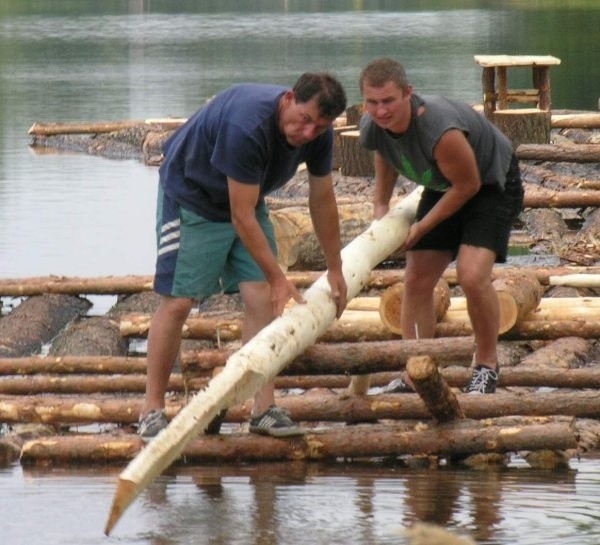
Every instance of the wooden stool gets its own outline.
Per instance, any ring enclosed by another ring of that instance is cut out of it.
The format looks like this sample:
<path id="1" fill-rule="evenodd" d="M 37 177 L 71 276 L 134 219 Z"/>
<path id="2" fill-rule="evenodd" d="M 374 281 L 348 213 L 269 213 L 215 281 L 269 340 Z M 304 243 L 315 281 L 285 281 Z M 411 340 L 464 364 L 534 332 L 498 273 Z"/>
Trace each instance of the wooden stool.
<path id="1" fill-rule="evenodd" d="M 474 59 L 483 69 L 482 81 L 483 87 L 484 113 L 490 119 L 494 111 L 508 109 L 508 102 L 527 103 L 534 103 L 539 110 L 549 111 L 551 104 L 550 81 L 549 71 L 551 66 L 560 64 L 560 59 L 552 56 L 537 56 L 521 55 L 517 56 L 501 55 L 475 55 Z M 507 89 L 507 67 L 531 67 L 533 78 L 533 89 Z M 497 88 L 496 90 L 496 73 L 498 77 Z"/>

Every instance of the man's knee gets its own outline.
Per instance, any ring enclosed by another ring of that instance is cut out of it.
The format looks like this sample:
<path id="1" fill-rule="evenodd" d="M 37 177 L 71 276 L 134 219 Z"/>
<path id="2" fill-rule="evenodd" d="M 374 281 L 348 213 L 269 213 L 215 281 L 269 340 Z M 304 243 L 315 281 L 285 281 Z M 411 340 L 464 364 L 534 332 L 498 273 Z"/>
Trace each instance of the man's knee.
<path id="1" fill-rule="evenodd" d="M 160 302 L 159 311 L 174 320 L 183 321 L 188 317 L 194 303 L 194 300 L 189 298 L 177 297 L 162 296 Z"/>

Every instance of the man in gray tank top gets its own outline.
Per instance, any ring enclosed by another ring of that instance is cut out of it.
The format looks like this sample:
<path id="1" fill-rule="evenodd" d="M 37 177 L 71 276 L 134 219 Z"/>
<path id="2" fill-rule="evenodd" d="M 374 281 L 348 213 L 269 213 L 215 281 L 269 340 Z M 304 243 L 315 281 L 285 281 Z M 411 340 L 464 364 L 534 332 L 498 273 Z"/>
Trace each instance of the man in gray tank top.
<path id="1" fill-rule="evenodd" d="M 414 93 L 401 64 L 391 59 L 381 58 L 370 62 L 361 73 L 360 85 L 365 111 L 360 123 L 360 141 L 364 147 L 375 152 L 375 177 L 374 212 L 377 220 L 388 212 L 390 199 L 399 174 L 425 187 L 414 220 L 401 248 L 407 252 L 401 319 L 403 339 L 433 337 L 435 330 L 433 298 L 434 287 L 448 265 L 455 259 L 458 280 L 465 294 L 468 312 L 475 337 L 472 378 L 465 391 L 471 393 L 494 393 L 498 379 L 497 346 L 499 323 L 499 302 L 492 284 L 492 269 L 495 262 L 506 262 L 510 229 L 522 209 L 523 192 L 519 169 L 510 141 L 489 121 L 467 104 L 436 96 L 421 96 Z M 411 391 L 410 385 L 400 377 L 385 388 L 389 392 Z"/>

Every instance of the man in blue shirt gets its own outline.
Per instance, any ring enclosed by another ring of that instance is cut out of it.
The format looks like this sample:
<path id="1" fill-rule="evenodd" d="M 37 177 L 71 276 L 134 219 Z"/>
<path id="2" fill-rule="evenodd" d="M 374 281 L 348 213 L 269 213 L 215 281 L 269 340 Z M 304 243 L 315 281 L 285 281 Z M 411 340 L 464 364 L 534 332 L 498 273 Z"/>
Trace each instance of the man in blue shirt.
<path id="1" fill-rule="evenodd" d="M 218 94 L 178 129 L 164 145 L 164 160 L 161 166 L 157 214 L 157 238 L 158 252 L 154 288 L 162 297 L 152 320 L 148 337 L 146 393 L 138 430 L 142 439 L 149 440 L 167 425 L 164 398 L 169 377 L 180 348 L 182 326 L 196 301 L 212 294 L 240 292 L 244 306 L 242 342 L 246 342 L 281 313 L 289 299 L 302 303 L 302 296 L 287 278 L 277 262 L 275 237 L 263 197 L 291 180 L 300 163 L 306 163 L 309 183 L 309 208 L 313 225 L 326 259 L 329 281 L 339 317 L 346 305 L 347 288 L 342 272 L 339 221 L 331 174 L 333 139 L 332 121 L 346 108 L 346 97 L 341 84 L 327 73 L 304 73 L 292 89 L 274 85 L 249 83 L 236 85 Z M 279 436 L 297 435 L 304 432 L 274 402 L 274 386 L 271 382 L 255 395 L 250 426 L 250 432 Z"/>

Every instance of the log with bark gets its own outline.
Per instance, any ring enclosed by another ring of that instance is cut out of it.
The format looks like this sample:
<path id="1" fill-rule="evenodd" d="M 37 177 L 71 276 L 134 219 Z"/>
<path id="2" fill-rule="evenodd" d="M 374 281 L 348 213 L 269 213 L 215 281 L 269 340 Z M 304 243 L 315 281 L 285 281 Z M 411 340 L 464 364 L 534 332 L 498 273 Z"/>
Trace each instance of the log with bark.
<path id="1" fill-rule="evenodd" d="M 109 121 L 87 122 L 57 123 L 35 122 L 28 131 L 28 135 L 45 136 L 63 134 L 91 134 L 108 133 L 145 126 L 149 128 L 174 129 L 182 125 L 187 120 L 183 118 L 150 118 L 143 120 Z"/>
<path id="2" fill-rule="evenodd" d="M 598 372 L 586 368 L 569 370 L 536 368 L 530 369 L 507 368 L 501 371 L 500 382 L 510 379 L 515 385 L 533 387 L 539 384 L 581 386 L 582 391 L 524 392 L 498 392 L 493 395 L 479 396 L 457 393 L 457 398 L 466 418 L 482 419 L 510 415 L 548 416 L 559 415 L 592 418 L 600 418 L 600 408 L 597 389 L 584 390 L 598 387 Z M 0 395 L 0 421 L 10 424 L 23 422 L 62 425 L 105 424 L 109 423 L 136 424 L 143 402 L 143 395 L 113 396 L 96 394 L 83 396 L 70 395 L 24 396 Z M 402 420 L 409 419 L 430 419 L 430 413 L 417 394 L 382 394 L 349 397 L 326 391 L 321 390 L 300 395 L 276 395 L 277 405 L 288 410 L 296 422 L 367 422 L 384 419 Z M 229 407 L 224 422 L 246 422 L 250 417 L 252 403 L 247 402 Z M 165 399 L 168 418 L 174 418 L 186 405 L 185 396 L 172 393 Z M 468 381 L 469 370 L 461 368 L 442 369 L 442 376 L 451 384 L 456 381 L 463 385 Z"/>
<path id="3" fill-rule="evenodd" d="M 133 294 L 152 290 L 153 277 L 145 275 L 130 275 L 128 276 L 91 277 L 74 277 L 56 276 L 0 279 L 0 296 L 14 297 L 40 295 L 48 293 L 76 295 L 100 295 Z M 575 275 L 600 275 L 600 266 L 582 266 L 572 265 L 517 267 L 506 265 L 498 265 L 493 270 L 493 278 L 522 271 L 534 274 L 542 285 L 548 286 L 550 277 L 557 281 L 561 277 L 575 278 Z M 384 289 L 404 279 L 404 269 L 375 269 L 370 275 L 364 288 Z M 322 271 L 308 270 L 306 271 L 287 271 L 286 276 L 300 289 L 308 287 L 322 275 Z M 452 286 L 457 283 L 455 267 L 449 267 L 442 276 Z"/>
<path id="4" fill-rule="evenodd" d="M 576 368 L 593 359 L 594 344 L 591 340 L 578 337 L 563 337 L 549 343 L 522 359 L 521 364 L 526 367 L 528 366 L 533 367 L 537 366 L 567 369 Z M 596 387 L 591 381 L 588 387 Z"/>
<path id="5" fill-rule="evenodd" d="M 596 129 L 600 128 L 600 113 L 596 112 L 587 112 L 583 113 L 562 114 L 553 113 L 551 118 L 552 128 L 575 128 Z"/>
<path id="6" fill-rule="evenodd" d="M 531 233 L 536 242 L 536 250 L 553 255 L 557 255 L 566 243 L 566 237 L 569 231 L 568 226 L 560 214 L 556 209 L 546 208 L 536 208 L 525 211 L 521 214 L 521 218 L 525 225 L 528 233 Z"/>
<path id="7" fill-rule="evenodd" d="M 340 166 L 341 174 L 345 176 L 370 177 L 374 176 L 374 155 L 372 151 L 364 148 L 359 142 L 359 130 L 352 130 L 350 131 L 344 131 L 339 134 L 339 146 Z"/>
<path id="8" fill-rule="evenodd" d="M 554 189 L 543 187 L 530 183 L 523 183 L 525 192 L 524 201 L 524 206 L 534 208 L 562 208 L 585 207 L 596 207 L 600 206 L 600 197 L 599 192 L 595 189 L 568 189 L 560 188 Z"/>
<path id="9" fill-rule="evenodd" d="M 582 179 L 582 177 L 574 174 L 568 175 L 558 173 L 548 168 L 539 165 L 524 163 L 520 165 L 523 181 L 528 182 L 527 188 L 533 185 L 539 185 L 551 188 L 571 188 L 575 187 L 581 189 L 600 189 L 600 180 L 590 179 Z"/>
<path id="10" fill-rule="evenodd" d="M 561 420 L 538 423 L 524 419 L 520 422 L 512 421 L 507 425 L 491 420 L 481 423 L 466 420 L 433 426 L 413 423 L 343 427 L 312 432 L 302 437 L 285 440 L 246 434 L 232 434 L 225 437 L 205 436 L 190 442 L 183 451 L 186 460 L 194 462 L 280 460 L 326 460 L 413 455 L 430 455 L 453 457 L 482 452 L 514 452 L 523 450 L 532 451 L 543 449 L 573 449 L 578 447 L 574 420 Z M 77 435 L 32 440 L 23 445 L 20 462 L 27 466 L 38 463 L 55 464 L 79 462 L 92 463 L 113 463 L 128 460 L 139 454 L 143 445 L 140 439 L 130 434 L 110 437 L 104 435 Z"/>
<path id="11" fill-rule="evenodd" d="M 0 320 L 0 357 L 28 356 L 39 352 L 43 344 L 47 343 L 57 334 L 72 320 L 85 314 L 91 306 L 90 301 L 67 295 L 42 295 L 29 298 Z"/>
<path id="12" fill-rule="evenodd" d="M 38 373 L 63 374 L 130 374 L 145 373 L 147 368 L 146 359 L 139 357 L 99 356 L 33 356 L 29 357 L 0 358 L 0 375 L 30 375 Z"/>
<path id="13" fill-rule="evenodd" d="M 318 343 L 306 350 L 289 364 L 281 373 L 286 375 L 331 374 L 345 374 L 394 371 L 404 368 L 407 358 L 414 355 L 432 355 L 441 366 L 464 365 L 470 362 L 474 344 L 473 337 L 455 337 L 440 339 L 403 340 L 375 342 L 329 343 Z M 0 376 L 12 375 L 55 374 L 146 374 L 147 358 L 140 356 L 119 357 L 105 356 L 31 356 L 33 357 L 0 358 Z M 234 349 L 191 349 L 182 351 L 179 362 L 183 373 L 202 375 L 212 372 L 214 368 L 224 366 L 229 356 L 233 354 Z M 511 361 L 519 361 L 523 355 L 544 346 L 547 342 L 502 342 L 499 347 L 507 353 L 502 364 L 509 365 Z"/>
<path id="14" fill-rule="evenodd" d="M 285 270 L 291 269 L 308 270 L 320 270 L 326 267 L 325 259 L 319 242 L 314 231 L 310 215 L 306 206 L 296 206 L 270 211 L 270 218 L 274 227 L 278 251 L 278 261 Z M 363 232 L 373 220 L 373 209 L 372 204 L 366 202 L 358 205 L 338 205 L 338 211 L 343 245 L 346 245 Z"/>
<path id="15" fill-rule="evenodd" d="M 63 329 L 52 342 L 49 352 L 49 356 L 56 356 L 76 354 L 83 356 L 125 356 L 127 352 L 127 344 L 120 334 L 118 321 L 105 316 L 94 316 L 72 322 Z"/>
<path id="16" fill-rule="evenodd" d="M 146 376 L 133 374 L 121 375 L 117 374 L 107 375 L 67 375 L 37 374 L 39 375 L 13 376 L 0 376 L 0 393 L 14 395 L 31 395 L 47 393 L 58 394 L 78 394 L 83 395 L 101 393 L 144 393 L 146 385 Z M 169 378 L 168 391 L 184 391 L 184 382 L 180 373 L 172 373 Z M 202 381 L 196 380 L 195 388 L 200 388 L 208 383 L 209 377 L 205 376 Z"/>
<path id="17" fill-rule="evenodd" d="M 442 377 L 434 360 L 428 356 L 414 356 L 408 359 L 406 368 L 408 376 L 416 392 L 421 398 L 427 407 L 433 418 L 437 422 L 447 422 L 459 419 L 464 418 L 464 414 L 458 403 L 456 396 Z"/>
<path id="18" fill-rule="evenodd" d="M 520 144 L 516 150 L 516 155 L 519 160 L 566 162 L 589 162 L 593 163 L 600 162 L 600 144 L 580 144 L 567 146 L 548 144 Z"/>
<path id="19" fill-rule="evenodd" d="M 543 332 L 543 338 L 555 338 L 562 335 L 560 330 L 556 332 L 556 337 L 548 337 L 550 324 L 571 320 L 585 324 L 582 331 L 594 332 L 600 329 L 600 320 L 595 326 L 593 321 L 598 320 L 599 316 L 596 298 L 541 298 L 539 308 L 532 307 L 537 293 L 523 281 L 523 287 L 528 286 L 529 291 L 523 290 L 522 295 L 506 296 L 507 306 L 505 325 L 515 319 L 521 320 L 502 333 L 510 332 L 515 334 L 517 338 L 523 324 L 527 324 L 523 330 L 530 332 L 527 338 L 536 331 Z M 382 322 L 379 311 L 366 311 L 346 310 L 340 319 L 331 325 L 318 339 L 322 342 L 376 341 L 391 340 L 398 338 L 397 334 L 388 330 Z M 234 340 L 241 338 L 242 312 L 216 316 L 199 315 L 188 317 L 182 332 L 182 337 L 191 339 Z M 450 307 L 436 327 L 436 337 L 471 336 L 472 331 L 464 297 L 450 298 Z M 120 329 L 123 337 L 146 337 L 152 316 L 145 314 L 129 314 L 122 316 Z M 521 298 L 518 304 L 515 298 L 517 296 Z M 522 320 L 521 316 L 527 311 Z"/>
<path id="20" fill-rule="evenodd" d="M 577 264 L 589 266 L 600 263 L 600 207 L 590 214 L 579 232 L 572 243 L 562 249 L 560 257 Z"/>
<path id="21" fill-rule="evenodd" d="M 551 126 L 551 112 L 534 108 L 521 108 L 519 109 L 503 109 L 492 112 L 492 121 L 511 141 L 515 148 L 521 144 L 546 144 L 550 143 Z"/>

